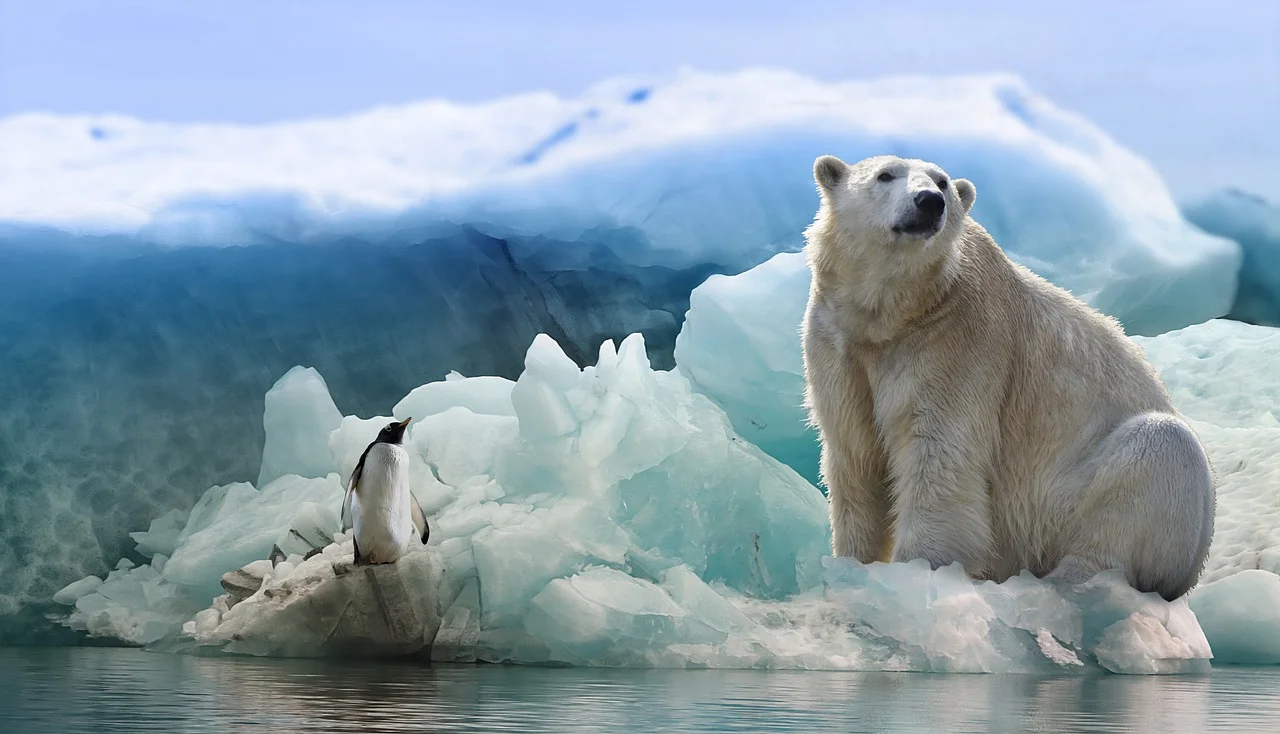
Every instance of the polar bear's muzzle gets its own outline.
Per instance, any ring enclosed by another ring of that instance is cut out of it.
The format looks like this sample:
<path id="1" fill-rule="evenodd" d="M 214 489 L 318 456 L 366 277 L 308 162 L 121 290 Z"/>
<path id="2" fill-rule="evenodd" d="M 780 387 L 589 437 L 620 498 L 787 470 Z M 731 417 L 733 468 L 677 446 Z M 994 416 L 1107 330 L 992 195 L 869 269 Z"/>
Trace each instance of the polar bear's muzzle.
<path id="1" fill-rule="evenodd" d="M 913 198 L 912 205 L 908 214 L 905 218 L 892 228 L 895 233 L 921 237 L 930 237 L 937 233 L 941 228 L 945 213 L 946 203 L 945 199 L 938 191 L 919 191 Z"/>

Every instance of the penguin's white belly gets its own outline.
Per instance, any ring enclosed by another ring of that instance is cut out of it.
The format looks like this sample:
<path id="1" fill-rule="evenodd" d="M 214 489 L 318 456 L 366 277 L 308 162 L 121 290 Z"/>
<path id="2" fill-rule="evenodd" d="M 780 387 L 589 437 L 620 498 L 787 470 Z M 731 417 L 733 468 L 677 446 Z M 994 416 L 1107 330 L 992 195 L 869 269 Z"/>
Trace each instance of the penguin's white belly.
<path id="1" fill-rule="evenodd" d="M 406 452 L 402 447 L 383 443 L 373 447 L 367 455 L 357 490 L 351 498 L 351 517 L 354 536 L 362 558 L 369 563 L 390 563 L 396 561 L 407 552 L 415 535 L 411 512 Z"/>

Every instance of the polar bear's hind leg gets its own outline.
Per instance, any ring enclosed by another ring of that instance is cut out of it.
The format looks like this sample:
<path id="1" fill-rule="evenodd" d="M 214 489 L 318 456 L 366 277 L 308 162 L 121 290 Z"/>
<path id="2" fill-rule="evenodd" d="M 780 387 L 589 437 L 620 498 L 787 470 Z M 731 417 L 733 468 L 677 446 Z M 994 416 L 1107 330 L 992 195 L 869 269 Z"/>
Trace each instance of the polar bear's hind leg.
<path id="1" fill-rule="evenodd" d="M 1201 445 L 1187 424 L 1175 415 L 1147 412 L 1123 422 L 1099 446 L 1094 459 L 1092 477 L 1082 495 L 1074 546 L 1065 548 L 1066 556 L 1050 577 L 1076 584 L 1096 572 L 1112 568 L 1123 569 L 1130 584 L 1142 592 L 1154 591 L 1171 601 L 1193 588 L 1203 567 L 1212 537 L 1215 494 L 1210 466 Z"/>

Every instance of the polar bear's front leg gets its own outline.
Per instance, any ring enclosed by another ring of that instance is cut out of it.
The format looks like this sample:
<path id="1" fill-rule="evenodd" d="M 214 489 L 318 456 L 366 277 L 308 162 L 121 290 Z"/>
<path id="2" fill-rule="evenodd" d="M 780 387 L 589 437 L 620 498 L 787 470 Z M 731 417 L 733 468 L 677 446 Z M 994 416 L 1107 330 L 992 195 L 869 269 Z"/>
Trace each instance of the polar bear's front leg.
<path id="1" fill-rule="evenodd" d="M 968 410 L 959 407 L 965 403 L 962 392 L 952 392 L 943 399 L 921 398 L 900 425 L 890 449 L 889 466 L 892 482 L 895 513 L 893 562 L 902 562 L 924 557 L 934 569 L 956 562 L 962 563 L 969 575 L 980 576 L 987 570 L 992 546 L 992 526 L 987 475 L 996 431 L 993 418 L 970 401 Z"/>
<path id="2" fill-rule="evenodd" d="M 834 554 L 839 557 L 852 557 L 864 563 L 888 560 L 892 542 L 889 495 L 886 487 L 887 465 L 885 454 L 875 428 L 870 387 L 865 373 L 856 369 L 826 340 L 806 334 L 805 345 L 807 385 L 806 400 L 812 423 L 819 429 L 821 441 L 820 475 L 828 491 Z"/>
<path id="3" fill-rule="evenodd" d="M 838 557 L 852 557 L 864 563 L 888 560 L 892 539 L 889 515 L 890 505 L 887 490 L 884 485 L 884 461 L 869 431 L 854 430 L 842 434 L 843 440 L 823 439 L 820 473 L 828 492 L 833 539 L 833 552 Z"/>

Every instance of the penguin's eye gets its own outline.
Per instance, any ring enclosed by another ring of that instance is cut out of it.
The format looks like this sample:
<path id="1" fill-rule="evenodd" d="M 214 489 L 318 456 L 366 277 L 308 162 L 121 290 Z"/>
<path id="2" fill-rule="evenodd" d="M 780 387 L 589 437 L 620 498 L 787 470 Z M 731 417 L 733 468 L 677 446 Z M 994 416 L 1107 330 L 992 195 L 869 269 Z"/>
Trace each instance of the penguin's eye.
<path id="1" fill-rule="evenodd" d="M 896 177 L 891 173 L 887 171 L 879 174 L 877 178 L 878 181 L 885 183 L 893 181 Z"/>

